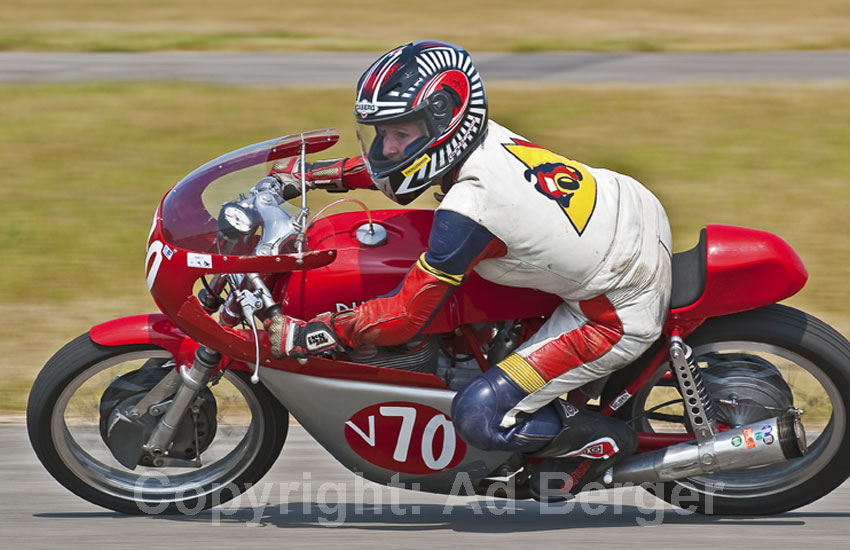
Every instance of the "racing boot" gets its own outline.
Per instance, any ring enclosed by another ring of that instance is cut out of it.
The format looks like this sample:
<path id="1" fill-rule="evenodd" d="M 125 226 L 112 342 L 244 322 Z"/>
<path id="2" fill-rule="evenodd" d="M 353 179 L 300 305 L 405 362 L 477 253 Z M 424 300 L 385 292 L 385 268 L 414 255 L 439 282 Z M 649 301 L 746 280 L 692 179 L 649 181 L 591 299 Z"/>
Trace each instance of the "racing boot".
<path id="1" fill-rule="evenodd" d="M 628 424 L 618 419 L 581 409 L 561 399 L 553 403 L 563 422 L 563 428 L 545 447 L 530 456 L 544 459 L 536 465 L 530 467 L 528 485 L 529 490 L 535 499 L 542 502 L 556 502 L 570 499 L 592 482 L 597 481 L 613 463 L 629 456 L 637 449 L 637 434 Z"/>

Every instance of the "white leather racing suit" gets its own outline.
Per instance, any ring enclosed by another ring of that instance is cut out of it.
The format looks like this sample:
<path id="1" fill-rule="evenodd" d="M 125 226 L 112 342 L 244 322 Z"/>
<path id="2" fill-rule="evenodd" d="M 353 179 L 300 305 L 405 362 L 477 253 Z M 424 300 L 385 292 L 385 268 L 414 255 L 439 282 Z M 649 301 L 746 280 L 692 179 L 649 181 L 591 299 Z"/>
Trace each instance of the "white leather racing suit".
<path id="1" fill-rule="evenodd" d="M 671 234 L 666 214 L 656 197 L 633 178 L 608 170 L 593 168 L 538 147 L 490 120 L 487 137 L 462 166 L 455 182 L 438 209 L 456 212 L 485 227 L 506 245 L 506 255 L 482 260 L 473 269 L 484 278 L 503 285 L 534 288 L 560 296 L 565 301 L 535 335 L 499 366 L 529 394 L 510 411 L 501 425 L 510 426 L 517 411 L 533 412 L 558 396 L 604 375 L 636 358 L 658 338 L 668 308 L 671 289 Z"/>

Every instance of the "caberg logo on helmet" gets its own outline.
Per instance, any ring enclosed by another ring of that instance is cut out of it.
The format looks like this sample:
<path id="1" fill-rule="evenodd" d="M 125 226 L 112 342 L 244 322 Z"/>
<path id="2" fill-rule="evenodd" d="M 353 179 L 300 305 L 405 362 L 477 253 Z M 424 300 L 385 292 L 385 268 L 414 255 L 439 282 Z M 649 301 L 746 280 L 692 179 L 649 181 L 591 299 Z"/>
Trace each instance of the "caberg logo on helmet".
<path id="1" fill-rule="evenodd" d="M 378 111 L 379 107 L 370 101 L 364 99 L 356 103 L 356 110 L 361 116 L 365 117 Z"/>

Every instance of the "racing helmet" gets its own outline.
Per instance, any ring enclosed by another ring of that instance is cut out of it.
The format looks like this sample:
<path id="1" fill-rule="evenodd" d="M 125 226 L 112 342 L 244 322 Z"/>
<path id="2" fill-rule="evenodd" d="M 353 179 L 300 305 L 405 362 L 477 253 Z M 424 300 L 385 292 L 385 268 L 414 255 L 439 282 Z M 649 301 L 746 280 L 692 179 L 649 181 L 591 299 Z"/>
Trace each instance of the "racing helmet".
<path id="1" fill-rule="evenodd" d="M 355 110 L 357 134 L 363 159 L 370 175 L 378 188 L 393 201 L 403 205 L 408 204 L 468 156 L 484 137 L 487 121 L 487 103 L 483 83 L 467 52 L 458 46 L 438 41 L 418 41 L 399 47 L 383 55 L 362 75 L 358 83 Z"/>

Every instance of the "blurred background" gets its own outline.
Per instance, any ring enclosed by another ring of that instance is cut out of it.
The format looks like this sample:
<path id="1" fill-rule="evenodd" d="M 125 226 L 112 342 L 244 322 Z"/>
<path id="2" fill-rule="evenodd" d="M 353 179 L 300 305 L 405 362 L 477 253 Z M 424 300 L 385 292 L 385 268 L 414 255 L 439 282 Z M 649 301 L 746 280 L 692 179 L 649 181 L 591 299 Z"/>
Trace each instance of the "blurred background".
<path id="1" fill-rule="evenodd" d="M 152 216 L 161 197 L 180 178 L 205 161 L 243 145 L 314 128 L 337 127 L 343 138 L 329 156 L 357 155 L 352 112 L 355 83 L 266 85 L 136 79 L 117 81 L 105 78 L 70 82 L 10 82 L 0 77 L 0 204 L 4 209 L 0 221 L 0 313 L 7 323 L 0 334 L 0 412 L 23 411 L 30 384 L 43 363 L 66 342 L 102 320 L 156 310 L 144 283 L 144 250 Z M 802 81 L 782 78 L 761 82 L 690 82 L 672 84 L 544 83 L 544 79 L 486 82 L 492 118 L 543 146 L 590 165 L 613 169 L 636 177 L 660 197 L 669 212 L 677 252 L 691 247 L 707 222 L 742 225 L 779 233 L 799 251 L 811 274 L 807 287 L 787 303 L 807 310 L 850 336 L 850 259 L 847 215 L 850 199 L 850 80 Z M 362 52 L 370 60 L 402 42 L 430 38 L 459 43 L 473 54 L 553 52 L 700 52 L 704 53 L 850 50 L 850 4 L 846 0 L 774 1 L 535 0 L 408 3 L 266 0 L 239 3 L 223 0 L 5 0 L 0 19 L 0 54 L 68 52 L 94 53 L 203 52 L 212 57 L 229 53 Z M 376 193 L 360 195 L 373 206 L 389 206 Z M 433 208 L 434 201 L 426 196 L 415 205 Z"/>

